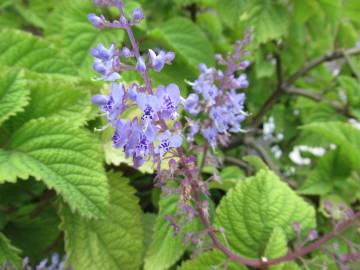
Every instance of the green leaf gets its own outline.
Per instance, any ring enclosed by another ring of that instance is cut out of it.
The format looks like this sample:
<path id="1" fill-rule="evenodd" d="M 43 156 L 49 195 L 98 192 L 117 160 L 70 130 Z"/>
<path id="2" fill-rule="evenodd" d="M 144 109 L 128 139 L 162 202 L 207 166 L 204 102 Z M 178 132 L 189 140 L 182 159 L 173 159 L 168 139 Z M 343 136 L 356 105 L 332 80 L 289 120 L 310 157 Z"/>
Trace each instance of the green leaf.
<path id="1" fill-rule="evenodd" d="M 41 204 L 28 204 L 19 208 L 16 213 L 11 215 L 10 221 L 8 222 L 3 230 L 12 243 L 21 249 L 23 256 L 30 257 L 30 261 L 39 261 L 43 259 L 43 254 L 56 240 L 60 236 L 59 223 L 59 219 L 55 210 L 50 202 L 46 207 L 41 209 L 42 211 L 39 213 L 34 214 L 37 208 Z"/>
<path id="2" fill-rule="evenodd" d="M 112 43 L 121 44 L 124 36 L 124 30 L 120 29 L 98 29 L 92 26 L 92 24 L 88 21 L 87 16 L 90 13 L 101 12 L 100 9 L 96 10 L 94 4 L 90 1 L 75 0 L 60 6 L 56 11 L 56 12 L 62 15 L 57 18 L 59 19 L 62 27 L 56 27 L 51 34 L 55 35 L 61 46 L 65 47 L 65 52 L 69 55 L 75 64 L 82 72 L 85 75 L 95 74 L 92 69 L 93 58 L 90 52 L 91 48 L 97 47 L 98 43 L 103 43 L 105 47 L 109 47 Z M 64 16 L 61 14 L 67 14 Z"/>
<path id="3" fill-rule="evenodd" d="M 40 74 L 27 75 L 28 85 L 31 91 L 30 96 L 30 103 L 22 113 L 18 114 L 12 122 L 16 125 L 19 126 L 29 120 L 42 117 L 47 118 L 56 118 L 68 121 L 74 126 L 80 126 L 84 124 L 88 118 L 92 109 L 90 92 L 86 89 L 82 89 L 83 87 L 80 82 L 74 82 L 53 76 L 45 76 Z"/>
<path id="4" fill-rule="evenodd" d="M 253 155 L 247 155 L 249 156 L 244 156 L 243 159 L 244 160 L 254 167 L 256 171 L 258 171 L 262 169 L 268 169 L 268 167 L 260 157 Z"/>
<path id="5" fill-rule="evenodd" d="M 214 251 L 210 251 L 206 252 L 191 260 L 188 260 L 182 263 L 180 267 L 176 268 L 179 270 L 199 270 L 220 269 L 224 269 L 224 267 L 226 260 L 226 256 L 221 252 L 217 250 L 212 250 Z M 243 265 L 234 262 L 230 262 L 227 267 L 226 269 L 231 270 L 246 270 L 247 268 Z"/>
<path id="6" fill-rule="evenodd" d="M 19 255 L 20 252 L 22 252 L 18 249 L 12 246 L 10 242 L 5 236 L 4 234 L 0 233 L 0 265 L 4 263 L 9 261 L 13 264 L 14 264 L 18 267 L 20 267 L 21 263 L 21 259 Z"/>
<path id="7" fill-rule="evenodd" d="M 309 175 L 302 186 L 299 191 L 301 194 L 314 195 L 325 195 L 333 190 L 337 182 L 343 183 L 348 176 L 350 176 L 351 170 L 348 163 L 346 159 L 344 160 L 339 153 L 339 151 L 331 151 L 319 160 L 315 168 Z"/>
<path id="8" fill-rule="evenodd" d="M 61 74 L 70 75 L 76 75 L 77 71 L 69 59 L 56 48 L 53 45 L 42 39 L 25 32 L 16 30 L 4 30 L 0 32 L 0 64 L 4 65 L 13 66 L 29 69 L 29 70 L 41 73 Z"/>
<path id="9" fill-rule="evenodd" d="M 359 82 L 355 79 L 349 76 L 341 76 L 338 78 L 341 88 L 345 91 L 348 101 L 349 105 L 355 106 L 360 104 L 360 89 Z"/>
<path id="10" fill-rule="evenodd" d="M 354 169 L 360 170 L 360 162 L 359 164 L 360 156 L 360 130 L 357 129 L 350 124 L 346 123 L 338 122 L 320 122 L 318 123 L 314 123 L 307 125 L 303 126 L 302 129 L 322 136 L 325 139 L 337 145 L 341 148 L 342 154 L 346 156 L 349 160 Z"/>
<path id="11" fill-rule="evenodd" d="M 216 217 L 215 221 L 216 225 L 224 228 L 227 241 L 233 250 L 247 257 L 254 258 L 258 258 L 260 254 L 264 254 L 266 243 L 275 228 L 281 228 L 285 234 L 287 239 L 291 240 L 295 236 L 292 227 L 293 222 L 299 221 L 304 231 L 315 227 L 315 210 L 293 191 L 274 174 L 270 171 L 262 170 L 255 176 L 241 182 L 233 189 L 229 191 L 221 201 L 216 211 Z"/>
<path id="12" fill-rule="evenodd" d="M 155 224 L 153 239 L 145 258 L 145 270 L 162 270 L 167 269 L 171 266 L 181 257 L 185 250 L 185 246 L 183 240 L 184 235 L 186 230 L 188 229 L 189 225 L 182 229 L 180 233 L 174 236 L 173 230 L 169 222 L 164 219 L 168 215 L 175 215 L 177 211 L 178 205 L 178 200 L 179 200 L 177 196 L 169 196 L 167 197 L 163 197 L 160 199 L 159 206 L 160 210 Z"/>
<path id="13" fill-rule="evenodd" d="M 106 213 L 104 218 L 99 220 L 85 220 L 74 213 L 65 205 L 60 212 L 63 222 L 62 227 L 65 232 L 66 250 L 68 257 L 68 264 L 75 269 L 79 269 L 96 270 L 100 269 L 105 270 L 122 269 L 135 270 L 140 268 L 143 254 L 143 236 L 142 213 L 138 203 L 138 198 L 134 195 L 135 191 L 129 184 L 127 179 L 114 173 L 109 175 L 110 193 L 110 207 Z"/>
<path id="14" fill-rule="evenodd" d="M 247 0 L 218 0 L 216 8 L 217 8 L 219 15 L 219 16 L 224 22 L 228 27 L 233 28 L 236 24 L 240 18 L 240 16 L 246 5 Z"/>
<path id="15" fill-rule="evenodd" d="M 280 227 L 276 227 L 271 234 L 270 238 L 267 242 L 264 254 L 265 258 L 272 259 L 286 255 L 288 249 L 286 236 Z M 271 270 L 280 270 L 284 267 L 281 265 L 278 265 L 270 267 Z"/>
<path id="16" fill-rule="evenodd" d="M 286 6 L 279 4 L 275 4 L 268 0 L 254 0 L 251 7 L 249 12 L 251 17 L 250 24 L 254 27 L 255 31 L 254 35 L 257 42 L 260 43 L 264 43 L 270 40 L 279 38 L 285 34 L 287 30 L 288 24 L 288 14 Z"/>
<path id="17" fill-rule="evenodd" d="M 360 19 L 359 15 L 360 9 L 360 2 L 357 0 L 350 0 L 346 1 L 345 9 L 345 13 L 348 17 L 357 22 L 360 23 Z"/>
<path id="18" fill-rule="evenodd" d="M 201 29 L 188 19 L 182 18 L 175 18 L 165 22 L 150 32 L 150 35 L 161 42 L 167 47 L 175 52 L 177 56 L 183 58 L 186 62 L 194 67 L 201 63 L 204 63 L 208 65 L 214 65 L 214 51 L 211 44 Z"/>
<path id="19" fill-rule="evenodd" d="M 49 188 L 52 188 L 63 197 L 73 210 L 77 210 L 83 215 L 89 217 L 101 216 L 107 208 L 108 204 L 108 188 L 102 162 L 100 147 L 98 143 L 91 137 L 89 133 L 61 120 L 51 119 L 37 119 L 27 123 L 10 136 L 6 144 L 4 150 L 0 150 L 0 183 L 6 181 L 15 182 L 17 177 L 25 179 L 31 175 L 38 179 L 43 181 Z"/>
<path id="20" fill-rule="evenodd" d="M 18 70 L 13 70 L 1 69 L 0 86 L 0 125 L 11 116 L 14 115 L 23 109 L 28 103 L 29 90 L 24 79 L 24 73 Z"/>

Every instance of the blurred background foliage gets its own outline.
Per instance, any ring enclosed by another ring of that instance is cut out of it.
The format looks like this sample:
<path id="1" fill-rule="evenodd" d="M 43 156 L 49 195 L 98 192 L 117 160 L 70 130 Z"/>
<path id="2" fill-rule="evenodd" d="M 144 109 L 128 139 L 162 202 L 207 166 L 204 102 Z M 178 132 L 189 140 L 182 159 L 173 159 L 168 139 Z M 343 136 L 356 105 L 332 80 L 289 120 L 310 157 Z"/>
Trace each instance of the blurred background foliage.
<path id="1" fill-rule="evenodd" d="M 246 30 L 253 31 L 253 41 L 249 47 L 251 64 L 248 72 L 250 84 L 246 104 L 250 119 L 243 127 L 249 131 L 235 138 L 229 147 L 216 154 L 224 160 L 224 165 L 218 171 L 224 183 L 221 187 L 214 184 L 212 192 L 214 202 L 218 202 L 226 191 L 246 176 L 261 168 L 269 167 L 301 194 L 316 205 L 320 232 L 327 231 L 329 226 L 323 203 L 328 200 L 358 208 L 360 197 L 360 134 L 358 121 L 360 116 L 360 57 L 356 57 L 360 46 L 360 0 L 130 0 L 124 2 L 129 13 L 138 5 L 144 9 L 146 19 L 134 29 L 143 53 L 152 46 L 175 51 L 176 58 L 173 64 L 164 68 L 164 72 L 151 74 L 154 84 L 178 83 L 184 97 L 190 89 L 185 80 L 192 81 L 198 76 L 198 63 L 214 65 L 214 52 L 225 53 L 232 49 L 232 44 L 243 36 Z M 155 220 L 160 204 L 165 210 L 174 206 L 169 200 L 161 200 L 159 189 L 153 189 L 152 167 L 146 166 L 138 172 L 131 168 L 120 151 L 111 148 L 110 132 L 92 133 L 86 132 L 102 125 L 96 109 L 90 102 L 91 95 L 106 87 L 96 79 L 89 50 L 101 42 L 108 46 L 113 42 L 126 45 L 130 43 L 122 30 L 99 30 L 92 27 L 86 17 L 88 13 L 106 14 L 109 18 L 117 18 L 116 9 L 98 8 L 89 0 L 0 0 L 0 97 L 11 91 L 11 98 L 1 101 L 0 116 L 1 129 L 0 170 L 0 192 L 0 231 L 8 240 L 0 240 L 0 250 L 8 248 L 8 241 L 19 249 L 35 263 L 55 252 L 64 253 L 64 234 L 59 228 L 58 206 L 62 204 L 49 187 L 64 195 L 64 200 L 68 202 L 76 195 L 61 184 L 53 183 L 54 178 L 42 167 L 24 168 L 18 164 L 30 163 L 29 159 L 8 154 L 7 150 L 28 152 L 31 157 L 35 152 L 26 143 L 25 130 L 30 134 L 42 127 L 45 133 L 55 125 L 60 130 L 69 130 L 68 137 L 78 129 L 84 133 L 84 145 L 100 143 L 104 155 L 99 158 L 99 162 L 106 161 L 106 171 L 122 172 L 124 178 L 129 178 L 131 186 L 123 189 L 137 195 L 129 199 L 139 203 L 145 215 L 138 209 L 132 210 L 139 215 L 129 227 L 145 227 L 145 244 L 135 243 L 134 251 L 140 253 L 133 258 L 128 254 L 121 269 L 135 269 L 143 264 L 143 254 L 150 254 L 148 269 L 165 269 L 190 256 L 181 247 L 158 267 L 149 265 L 157 262 L 151 251 L 141 251 L 158 244 L 152 242 L 153 226 L 165 226 Z M 69 206 L 88 217 L 94 214 L 87 203 L 80 199 Z M 307 150 L 293 151 L 300 145 L 311 147 L 323 147 L 326 151 L 324 157 Z M 135 73 L 123 73 L 122 81 L 129 83 L 137 78 Z M 66 222 L 74 214 L 65 207 L 61 212 L 62 220 Z M 81 229 L 73 222 L 63 225 L 74 233 Z M 48 163 L 48 155 L 57 155 L 56 148 L 54 153 L 42 153 L 43 164 Z M 142 242 L 144 232 L 134 230 L 134 234 Z M 46 144 L 49 149 L 53 147 L 54 137 Z M 61 183 L 63 168 L 57 171 Z M 205 168 L 205 173 L 211 173 L 214 168 Z M 45 179 L 44 184 L 34 179 Z M 353 232 L 357 240 L 360 235 Z"/>

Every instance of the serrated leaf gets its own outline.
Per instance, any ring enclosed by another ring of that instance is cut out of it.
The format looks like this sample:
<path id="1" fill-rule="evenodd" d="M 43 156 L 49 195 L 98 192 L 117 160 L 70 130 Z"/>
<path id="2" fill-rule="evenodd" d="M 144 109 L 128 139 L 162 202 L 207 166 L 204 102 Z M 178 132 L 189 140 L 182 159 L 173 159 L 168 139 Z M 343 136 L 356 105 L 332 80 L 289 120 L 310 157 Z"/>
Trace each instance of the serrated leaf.
<path id="1" fill-rule="evenodd" d="M 204 63 L 208 65 L 214 65 L 214 51 L 211 44 L 201 29 L 188 19 L 182 18 L 175 18 L 165 22 L 160 26 L 151 31 L 150 35 L 161 42 L 167 47 L 175 51 L 177 57 L 182 57 L 186 62 L 194 67 L 201 63 Z"/>
<path id="2" fill-rule="evenodd" d="M 37 119 L 27 123 L 9 137 L 5 145 L 4 150 L 0 149 L 0 183 L 6 181 L 15 182 L 17 177 L 25 179 L 31 175 L 38 179 L 43 181 L 49 188 L 53 188 L 56 192 L 60 194 L 73 210 L 77 210 L 83 215 L 89 217 L 101 216 L 107 208 L 108 204 L 108 188 L 102 162 L 100 147 L 96 140 L 91 137 L 89 133 L 72 125 L 62 120 L 50 119 Z"/>
<path id="3" fill-rule="evenodd" d="M 76 75 L 77 71 L 69 59 L 50 43 L 41 38 L 32 35 L 26 32 L 15 30 L 4 30 L 0 32 L 0 64 L 10 66 L 14 66 L 29 69 L 29 70 L 41 73 L 61 74 L 70 75 Z"/>
<path id="4" fill-rule="evenodd" d="M 216 225 L 224 228 L 227 241 L 233 250 L 247 257 L 254 258 L 258 258 L 260 254 L 264 254 L 266 242 L 270 237 L 272 232 L 276 227 L 281 228 L 289 240 L 295 236 L 292 227 L 293 222 L 298 221 L 304 231 L 315 227 L 315 210 L 293 191 L 274 174 L 270 171 L 262 170 L 255 176 L 241 182 L 233 189 L 229 191 L 221 201 L 216 211 L 216 217 L 215 221 Z"/>
<path id="5" fill-rule="evenodd" d="M 18 267 L 20 266 L 21 262 L 21 258 L 20 258 L 19 254 L 21 251 L 13 246 L 12 246 L 10 242 L 5 236 L 5 235 L 0 232 L 0 265 L 6 262 L 16 265 Z"/>
<path id="6" fill-rule="evenodd" d="M 336 122 L 320 122 L 318 123 L 314 123 L 307 125 L 303 126 L 302 129 L 316 134 L 320 135 L 327 140 L 341 147 L 342 154 L 344 154 L 348 158 L 352 165 L 354 169 L 360 170 L 360 162 L 359 164 L 360 156 L 360 131 L 348 123 Z"/>
<path id="7" fill-rule="evenodd" d="M 177 211 L 178 205 L 178 196 L 170 196 L 166 197 L 161 197 L 159 204 L 159 213 L 155 225 L 153 239 L 145 258 L 145 263 L 144 270 L 162 270 L 167 269 L 171 266 L 181 257 L 185 250 L 184 240 L 183 238 L 185 233 L 188 229 L 190 224 L 183 228 L 180 233 L 174 236 L 173 230 L 169 222 L 164 218 L 168 215 L 175 215 Z"/>
<path id="8" fill-rule="evenodd" d="M 0 125 L 11 116 L 22 110 L 28 103 L 29 90 L 27 86 L 25 81 L 23 72 L 18 70 L 13 70 L 1 69 L 0 86 Z"/>
<path id="9" fill-rule="evenodd" d="M 319 160 L 315 168 L 309 175 L 302 186 L 299 190 L 300 194 L 315 195 L 324 195 L 328 193 L 333 190 L 337 182 L 344 182 L 346 178 L 350 175 L 351 169 L 347 161 L 342 158 L 338 151 L 331 151 Z"/>
<path id="10" fill-rule="evenodd" d="M 233 28 L 236 24 L 237 22 L 240 18 L 240 16 L 246 5 L 247 0 L 218 0 L 217 3 L 216 7 L 218 11 L 220 17 L 228 27 Z"/>
<path id="11" fill-rule="evenodd" d="M 285 6 L 280 4 L 275 4 L 268 0 L 253 0 L 252 4 L 249 12 L 251 17 L 250 22 L 253 27 L 254 27 L 255 31 L 254 35 L 257 42 L 260 43 L 264 43 L 270 40 L 279 38 L 285 34 L 287 30 L 288 24 L 288 14 Z"/>
<path id="12" fill-rule="evenodd" d="M 253 155 L 247 155 L 249 156 L 244 156 L 243 159 L 244 160 L 254 167 L 256 171 L 258 171 L 262 169 L 268 169 L 268 167 L 260 157 Z"/>
<path id="13" fill-rule="evenodd" d="M 97 29 L 87 20 L 87 14 L 97 12 L 101 13 L 100 9 L 96 10 L 96 8 L 91 1 L 76 0 L 60 6 L 56 12 L 64 14 L 65 12 L 66 16 L 58 16 L 62 27 L 54 28 L 54 31 L 50 34 L 54 34 L 59 41 L 61 46 L 65 47 L 65 52 L 69 55 L 76 66 L 81 70 L 84 75 L 95 75 L 92 70 L 93 58 L 90 53 L 90 49 L 97 46 L 99 43 L 103 43 L 105 47 L 109 47 L 111 43 L 121 44 L 124 36 L 124 30 L 120 29 Z"/>
<path id="14" fill-rule="evenodd" d="M 138 204 L 138 198 L 134 195 L 135 191 L 129 184 L 127 179 L 117 174 L 109 174 L 110 196 L 110 207 L 106 213 L 104 218 L 99 220 L 85 220 L 73 213 L 69 208 L 64 206 L 60 211 L 63 221 L 62 227 L 65 232 L 66 250 L 68 257 L 68 264 L 75 269 L 101 270 L 125 269 L 129 270 L 134 269 L 139 269 L 143 253 L 143 227 L 142 223 L 141 210 Z"/>
<path id="15" fill-rule="evenodd" d="M 227 258 L 226 257 L 223 253 L 217 250 L 212 250 L 214 251 L 210 251 L 206 252 L 191 260 L 188 260 L 182 263 L 180 267 L 176 268 L 179 270 L 200 270 L 219 269 L 223 269 Z M 243 265 L 234 262 L 230 262 L 227 267 L 226 269 L 231 270 L 246 270 L 247 268 Z"/>
<path id="16" fill-rule="evenodd" d="M 77 82 L 72 82 L 58 77 L 39 74 L 30 74 L 26 76 L 31 93 L 30 94 L 30 103 L 23 112 L 17 115 L 13 120 L 11 124 L 19 126 L 29 120 L 42 117 L 47 118 L 56 118 L 61 119 L 70 123 L 74 126 L 80 126 L 84 124 L 91 113 L 91 102 L 90 91 L 83 89 L 81 83 Z"/>

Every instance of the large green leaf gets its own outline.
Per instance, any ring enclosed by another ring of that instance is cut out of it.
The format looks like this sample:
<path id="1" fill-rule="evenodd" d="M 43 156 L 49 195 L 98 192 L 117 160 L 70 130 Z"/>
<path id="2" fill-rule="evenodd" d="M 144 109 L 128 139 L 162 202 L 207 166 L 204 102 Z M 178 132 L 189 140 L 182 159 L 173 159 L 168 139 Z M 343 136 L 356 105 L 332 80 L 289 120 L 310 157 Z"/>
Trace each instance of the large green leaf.
<path id="1" fill-rule="evenodd" d="M 181 257 L 185 250 L 184 240 L 183 238 L 185 233 L 188 229 L 189 224 L 184 227 L 180 233 L 174 236 L 173 230 L 169 222 L 164 218 L 168 215 L 175 215 L 177 211 L 178 205 L 178 196 L 171 196 L 167 197 L 162 197 L 159 204 L 160 210 L 156 221 L 154 230 L 153 239 L 145 258 L 145 270 L 160 270 L 167 269 L 171 266 Z"/>
<path id="2" fill-rule="evenodd" d="M 154 38 L 159 40 L 166 46 L 175 51 L 176 54 L 186 60 L 191 65 L 197 67 L 198 64 L 203 63 L 210 65 L 214 65 L 214 51 L 211 44 L 201 29 L 189 20 L 184 18 L 175 18 L 165 22 L 160 26 L 151 31 L 150 35 Z"/>
<path id="3" fill-rule="evenodd" d="M 62 217 L 63 221 L 62 227 L 65 232 L 66 249 L 68 257 L 68 264 L 75 269 L 101 270 L 125 269 L 129 270 L 134 269 L 139 269 L 143 253 L 143 229 L 141 213 L 137 197 L 134 195 L 135 191 L 128 183 L 127 179 L 117 174 L 112 174 L 108 177 L 111 190 L 110 195 L 110 207 L 106 213 L 105 218 L 98 220 L 85 220 L 74 213 L 67 207 L 63 207 L 60 213 Z"/>
<path id="4" fill-rule="evenodd" d="M 27 78 L 28 86 L 31 90 L 30 97 L 30 103 L 23 112 L 17 115 L 14 119 L 11 124 L 18 126 L 29 120 L 42 117 L 47 118 L 57 118 L 68 121 L 74 126 L 80 126 L 84 124 L 88 118 L 92 109 L 90 93 L 87 88 L 85 90 L 80 82 L 73 82 L 53 76 L 45 76 L 41 74 L 32 74 L 25 77 Z"/>
<path id="5" fill-rule="evenodd" d="M 56 37 L 51 37 L 56 39 L 60 46 L 64 47 L 65 52 L 69 55 L 77 67 L 86 75 L 91 74 L 93 58 L 90 53 L 90 49 L 97 46 L 99 43 L 103 43 L 108 48 L 112 42 L 119 45 L 123 39 L 124 31 L 119 29 L 97 29 L 91 25 L 87 18 L 87 14 L 97 12 L 101 13 L 100 9 L 96 10 L 95 5 L 90 1 L 75 0 L 69 3 L 65 3 L 57 8 L 55 16 L 57 16 L 57 24 L 61 24 L 61 27 L 53 27 L 51 32 L 47 33 L 55 36 Z M 66 17 L 62 15 L 66 13 Z"/>
<path id="6" fill-rule="evenodd" d="M 4 30 L 0 32 L 0 64 L 4 65 L 13 66 L 24 68 L 41 73 L 76 75 L 77 71 L 70 60 L 49 42 L 25 32 L 16 30 Z"/>
<path id="7" fill-rule="evenodd" d="M 224 268 L 226 261 L 226 257 L 224 254 L 217 250 L 212 250 L 214 251 L 209 251 L 204 253 L 197 257 L 192 260 L 188 260 L 181 264 L 181 266 L 176 269 L 181 270 L 199 270 L 220 269 L 224 269 Z M 231 270 L 244 270 L 248 269 L 243 265 L 240 265 L 234 262 L 230 262 L 227 267 L 226 269 Z"/>
<path id="8" fill-rule="evenodd" d="M 65 200 L 73 210 L 78 210 L 82 215 L 90 217 L 98 216 L 104 213 L 108 205 L 108 187 L 102 163 L 101 153 L 99 144 L 85 131 L 75 127 L 70 123 L 54 119 L 37 119 L 27 123 L 18 130 L 5 142 L 4 150 L 0 150 L 0 183 L 6 181 L 15 182 L 17 177 L 25 179 L 31 175 L 38 179 L 43 181 L 49 188 L 55 189 L 57 193 L 61 194 Z"/>
<path id="9" fill-rule="evenodd" d="M 354 169 L 360 170 L 360 162 L 359 164 L 360 156 L 360 130 L 359 130 L 348 123 L 338 122 L 320 122 L 318 123 L 312 123 L 308 125 L 302 127 L 302 129 L 316 134 L 320 135 L 327 140 L 337 145 L 341 148 L 341 153 L 347 157 Z"/>
<path id="10" fill-rule="evenodd" d="M 25 81 L 23 72 L 17 70 L 13 70 L 1 69 L 0 86 L 0 125 L 7 119 L 11 116 L 22 110 L 24 106 L 26 106 L 28 102 L 29 90 L 27 86 Z"/>
<path id="11" fill-rule="evenodd" d="M 1 265 L 5 262 L 7 262 L 15 265 L 18 266 L 21 264 L 21 259 L 19 255 L 20 252 L 22 252 L 18 249 L 12 246 L 10 242 L 5 236 L 4 234 L 0 233 L 0 265 Z"/>
<path id="12" fill-rule="evenodd" d="M 281 229 L 289 240 L 294 237 L 294 233 L 292 229 L 293 222 L 297 221 L 301 223 L 301 228 L 305 231 L 311 228 L 315 227 L 314 209 L 293 191 L 274 174 L 270 171 L 262 170 L 255 176 L 241 182 L 233 189 L 229 191 L 220 203 L 216 211 L 216 216 L 215 223 L 224 228 L 227 241 L 232 249 L 242 255 L 253 258 L 257 258 L 263 254 L 265 250 L 266 244 L 275 228 Z"/>

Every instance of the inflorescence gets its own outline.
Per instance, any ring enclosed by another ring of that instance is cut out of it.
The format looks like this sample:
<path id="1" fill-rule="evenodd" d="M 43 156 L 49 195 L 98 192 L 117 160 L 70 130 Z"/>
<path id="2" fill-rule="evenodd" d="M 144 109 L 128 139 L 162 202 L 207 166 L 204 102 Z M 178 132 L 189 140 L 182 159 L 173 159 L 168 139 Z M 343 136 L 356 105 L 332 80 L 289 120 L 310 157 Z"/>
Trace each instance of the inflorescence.
<path id="1" fill-rule="evenodd" d="M 192 141 L 196 133 L 201 133 L 215 150 L 218 142 L 226 144 L 229 133 L 242 131 L 240 124 L 246 117 L 244 106 L 245 97 L 244 93 L 238 93 L 234 90 L 248 87 L 248 83 L 245 73 L 235 78 L 234 73 L 249 67 L 249 61 L 239 61 L 245 54 L 242 48 L 250 39 L 249 34 L 244 40 L 237 43 L 235 47 L 235 53 L 224 59 L 219 54 L 217 57 L 218 63 L 227 66 L 225 74 L 220 69 L 208 68 L 203 64 L 199 65 L 201 73 L 196 81 L 190 84 L 195 92 L 185 99 L 181 96 L 179 87 L 173 83 L 166 86 L 160 85 L 153 91 L 148 73 L 150 69 L 160 73 L 166 64 L 171 64 L 175 57 L 175 53 L 149 49 L 146 54 L 141 54 L 131 29 L 145 18 L 141 8 L 135 8 L 129 20 L 124 14 L 122 1 L 104 1 L 94 1 L 99 5 L 117 5 L 121 15 L 118 20 L 109 21 L 102 15 L 89 14 L 87 19 L 97 28 L 121 28 L 127 31 L 131 44 L 131 48 L 126 47 L 118 48 L 112 43 L 108 49 L 102 43 L 91 50 L 94 61 L 93 68 L 105 81 L 112 82 L 110 95 L 97 94 L 93 98 L 93 103 L 99 106 L 100 110 L 106 115 L 108 123 L 105 127 L 112 126 L 115 130 L 112 138 L 114 148 L 123 148 L 126 158 L 132 158 L 135 167 L 140 167 L 147 160 L 154 162 L 155 166 L 160 170 L 160 162 L 169 151 L 176 157 L 175 149 L 181 146 L 184 136 L 184 132 L 178 120 L 180 105 L 191 115 L 201 114 L 210 116 L 200 121 L 191 120 L 188 116 L 187 129 L 187 141 Z M 145 85 L 143 86 L 135 82 L 128 86 L 118 82 L 121 78 L 120 73 L 124 71 L 135 71 L 143 77 Z M 131 119 L 121 118 L 125 110 L 135 107 L 140 110 L 142 115 Z"/>

